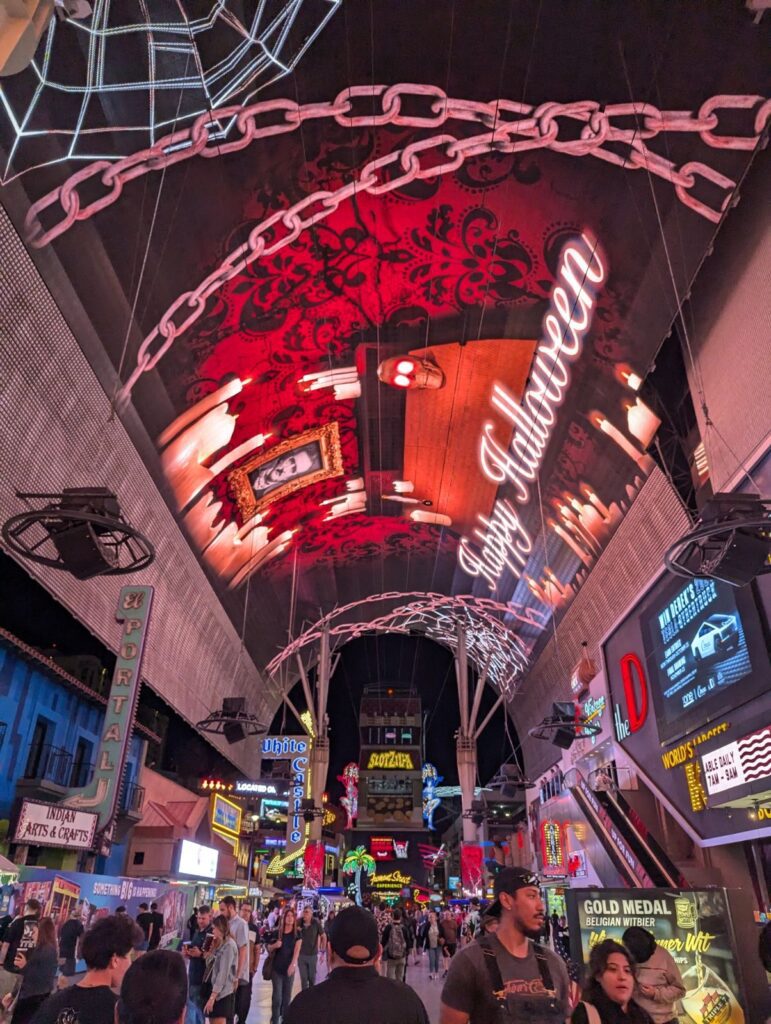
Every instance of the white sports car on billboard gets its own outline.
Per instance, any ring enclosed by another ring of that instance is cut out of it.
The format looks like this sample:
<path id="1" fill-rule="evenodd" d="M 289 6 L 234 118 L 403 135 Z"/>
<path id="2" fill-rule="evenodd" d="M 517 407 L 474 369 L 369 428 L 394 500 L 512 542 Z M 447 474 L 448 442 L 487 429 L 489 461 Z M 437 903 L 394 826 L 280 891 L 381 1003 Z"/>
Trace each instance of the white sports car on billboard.
<path id="1" fill-rule="evenodd" d="M 736 616 L 724 614 L 713 614 L 700 625 L 691 644 L 692 653 L 697 662 L 711 658 L 736 648 L 739 643 L 739 630 Z"/>

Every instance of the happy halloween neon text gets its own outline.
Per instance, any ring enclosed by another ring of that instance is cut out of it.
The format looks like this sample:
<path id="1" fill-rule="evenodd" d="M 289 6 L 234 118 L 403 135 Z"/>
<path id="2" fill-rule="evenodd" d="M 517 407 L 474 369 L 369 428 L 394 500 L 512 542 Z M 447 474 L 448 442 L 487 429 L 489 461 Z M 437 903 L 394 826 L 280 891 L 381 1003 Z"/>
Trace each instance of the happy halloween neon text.
<path id="1" fill-rule="evenodd" d="M 513 490 L 513 501 L 521 505 L 529 504 L 531 484 L 536 481 L 556 420 L 556 410 L 563 402 L 570 383 L 570 366 L 580 355 L 584 338 L 591 326 L 596 290 L 606 279 L 606 269 L 595 244 L 583 234 L 567 244 L 561 255 L 557 278 L 559 282 L 552 292 L 549 310 L 543 322 L 544 337 L 538 345 L 527 388 L 520 403 L 499 383 L 494 384 L 490 403 L 515 429 L 507 449 L 495 439 L 495 423 L 485 422 L 480 441 L 479 457 L 483 474 L 493 483 L 510 485 Z M 485 578 L 490 590 L 495 590 L 501 575 L 507 567 L 517 579 L 521 576 L 532 548 L 532 539 L 511 501 L 498 498 L 490 516 L 476 515 L 480 526 L 474 529 L 475 542 L 464 536 L 458 548 L 458 559 L 462 569 L 472 576 Z"/>

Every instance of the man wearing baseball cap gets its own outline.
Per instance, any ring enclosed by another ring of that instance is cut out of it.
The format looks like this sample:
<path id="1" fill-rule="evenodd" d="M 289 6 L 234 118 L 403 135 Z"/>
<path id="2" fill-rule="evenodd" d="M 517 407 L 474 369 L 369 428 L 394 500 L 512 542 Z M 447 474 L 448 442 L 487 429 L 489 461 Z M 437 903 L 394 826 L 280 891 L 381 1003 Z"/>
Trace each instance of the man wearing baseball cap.
<path id="1" fill-rule="evenodd" d="M 380 976 L 378 966 L 382 953 L 376 920 L 369 911 L 359 907 L 348 907 L 339 912 L 329 928 L 328 941 L 330 960 L 330 975 L 324 982 L 299 993 L 291 1003 L 282 1024 L 394 1024 L 429 1024 L 429 1019 L 421 1000 L 413 990 L 401 981 Z"/>
<path id="2" fill-rule="evenodd" d="M 496 932 L 464 947 L 453 959 L 442 993 L 440 1024 L 514 1024 L 564 1024 L 569 1014 L 569 981 L 566 966 L 559 956 L 536 942 L 544 926 L 544 911 L 538 876 L 522 868 L 503 868 L 494 879 L 495 900 L 486 913 L 499 916 L 500 923 Z"/>

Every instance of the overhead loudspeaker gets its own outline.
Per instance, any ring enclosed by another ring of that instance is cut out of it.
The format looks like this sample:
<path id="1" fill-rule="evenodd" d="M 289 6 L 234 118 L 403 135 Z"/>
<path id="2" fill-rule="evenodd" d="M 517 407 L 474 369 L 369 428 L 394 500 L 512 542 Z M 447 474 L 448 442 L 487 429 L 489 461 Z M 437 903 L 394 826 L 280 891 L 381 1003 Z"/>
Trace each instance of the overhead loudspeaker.
<path id="1" fill-rule="evenodd" d="M 99 539 L 97 531 L 91 523 L 82 523 L 52 535 L 52 540 L 65 566 L 77 579 L 85 580 L 112 570 L 117 564 L 117 553 L 103 546 Z"/>
<path id="2" fill-rule="evenodd" d="M 575 724 L 576 714 L 575 705 L 571 702 L 560 701 L 552 703 L 552 715 L 555 722 L 555 727 L 551 739 L 552 743 L 562 749 L 569 749 L 574 741 L 575 737 Z M 561 722 L 565 722 L 565 727 L 560 726 Z"/>
<path id="3" fill-rule="evenodd" d="M 232 745 L 243 740 L 246 736 L 246 732 L 242 723 L 237 720 L 230 722 L 226 720 L 223 726 L 223 734 L 227 742 Z M 222 709 L 223 717 L 232 716 L 237 719 L 240 714 L 245 711 L 246 698 L 238 697 L 233 697 L 229 698 L 224 698 Z"/>
<path id="4" fill-rule="evenodd" d="M 246 735 L 243 725 L 238 722 L 226 722 L 223 727 L 223 734 L 227 742 L 232 745 L 245 739 Z"/>

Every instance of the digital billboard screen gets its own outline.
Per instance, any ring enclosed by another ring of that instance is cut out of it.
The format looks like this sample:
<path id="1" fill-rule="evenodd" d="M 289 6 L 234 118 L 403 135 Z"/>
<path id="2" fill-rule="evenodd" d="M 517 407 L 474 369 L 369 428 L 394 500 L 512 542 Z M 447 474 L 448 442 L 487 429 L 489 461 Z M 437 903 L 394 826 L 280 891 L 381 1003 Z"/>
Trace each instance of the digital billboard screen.
<path id="1" fill-rule="evenodd" d="M 198 844 L 187 840 L 182 840 L 180 848 L 178 873 L 195 876 L 200 879 L 215 879 L 217 875 L 218 858 L 219 854 L 216 849 Z"/>
<path id="2" fill-rule="evenodd" d="M 376 861 L 395 860 L 394 842 L 391 837 L 372 836 L 370 840 L 370 854 Z"/>
<path id="3" fill-rule="evenodd" d="M 753 671 L 743 615 L 738 606 L 736 588 L 712 579 L 695 579 L 667 589 L 661 600 L 650 604 L 642 618 L 643 635 L 660 736 L 663 741 L 685 730 L 691 720 L 707 721 L 711 706 L 721 703 L 724 694 Z"/>

